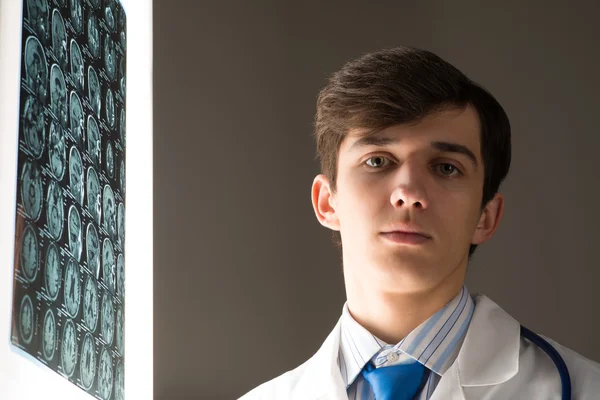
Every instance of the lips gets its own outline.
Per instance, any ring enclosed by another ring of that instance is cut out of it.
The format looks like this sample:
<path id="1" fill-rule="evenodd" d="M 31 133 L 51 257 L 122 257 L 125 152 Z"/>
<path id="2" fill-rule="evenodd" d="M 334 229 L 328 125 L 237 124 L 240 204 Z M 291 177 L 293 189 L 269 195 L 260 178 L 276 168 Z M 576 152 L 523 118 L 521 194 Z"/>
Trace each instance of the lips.
<path id="1" fill-rule="evenodd" d="M 420 244 L 430 240 L 430 237 L 420 233 L 410 232 L 394 231 L 389 232 L 383 232 L 382 235 L 385 239 L 395 243 L 406 244 Z"/>
<path id="2" fill-rule="evenodd" d="M 405 230 L 401 229 L 399 230 L 392 230 L 382 233 L 393 233 L 404 234 L 417 235 L 422 236 L 426 238 L 431 238 L 431 236 L 421 231 L 413 230 Z"/>

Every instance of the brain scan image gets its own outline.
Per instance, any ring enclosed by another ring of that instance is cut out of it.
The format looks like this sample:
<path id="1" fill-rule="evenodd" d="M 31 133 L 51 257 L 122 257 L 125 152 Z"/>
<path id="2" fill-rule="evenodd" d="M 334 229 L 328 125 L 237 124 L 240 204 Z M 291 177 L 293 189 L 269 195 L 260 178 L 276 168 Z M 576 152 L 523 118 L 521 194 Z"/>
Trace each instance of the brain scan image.
<path id="1" fill-rule="evenodd" d="M 101 201 L 100 186 L 97 174 L 92 167 L 88 167 L 87 178 L 87 202 L 88 210 L 94 219 L 95 222 L 99 225 L 101 221 L 102 208 L 101 207 Z"/>
<path id="2" fill-rule="evenodd" d="M 61 346 L 61 366 L 63 371 L 68 377 L 72 376 L 76 366 L 77 360 L 77 335 L 75 326 L 72 320 L 67 319 L 63 327 Z"/>
<path id="3" fill-rule="evenodd" d="M 120 7 L 118 14 L 118 29 L 120 33 L 122 47 L 125 49 L 126 45 L 125 30 L 126 32 L 126 16 L 124 10 Z"/>
<path id="4" fill-rule="evenodd" d="M 66 162 L 66 152 L 65 139 L 61 128 L 53 121 L 50 126 L 48 151 L 49 155 L 49 166 L 52 173 L 57 180 L 62 180 L 64 174 Z"/>
<path id="5" fill-rule="evenodd" d="M 125 97 L 125 75 L 126 69 L 125 58 L 121 58 L 119 62 L 119 68 L 118 73 L 120 90 L 123 97 Z"/>
<path id="6" fill-rule="evenodd" d="M 103 243 L 102 254 L 102 269 L 103 281 L 106 286 L 114 293 L 115 287 L 115 262 L 114 249 L 112 244 L 109 239 L 104 239 Z"/>
<path id="7" fill-rule="evenodd" d="M 57 338 L 57 334 L 55 318 L 53 313 L 51 309 L 48 309 L 45 314 L 43 323 L 42 338 L 42 352 L 44 357 L 47 361 L 51 361 L 53 359 L 56 346 Z"/>
<path id="8" fill-rule="evenodd" d="M 121 144 L 124 149 L 125 147 L 126 125 L 125 111 L 123 108 L 120 113 L 119 124 L 119 129 Z"/>
<path id="9" fill-rule="evenodd" d="M 30 297 L 27 294 L 22 298 L 19 316 L 19 324 L 21 339 L 25 344 L 30 344 L 33 336 L 34 328 L 34 308 Z"/>
<path id="10" fill-rule="evenodd" d="M 124 355 L 124 320 L 122 308 L 118 306 L 116 313 L 116 330 L 115 334 L 116 338 L 116 348 L 120 355 Z"/>
<path id="11" fill-rule="evenodd" d="M 81 145 L 84 134 L 84 114 L 82 105 L 78 95 L 73 90 L 70 95 L 70 119 L 71 135 L 79 147 Z"/>
<path id="12" fill-rule="evenodd" d="M 87 31 L 88 39 L 88 47 L 90 52 L 94 58 L 98 58 L 100 55 L 100 34 L 98 20 L 93 12 L 89 12 L 88 17 Z"/>
<path id="13" fill-rule="evenodd" d="M 114 177 L 114 167 L 115 169 L 114 163 L 115 165 L 114 158 L 114 152 L 113 147 L 111 142 L 108 142 L 106 148 L 105 165 L 105 169 L 109 177 L 112 178 Z"/>
<path id="14" fill-rule="evenodd" d="M 119 254 L 117 258 L 117 287 L 118 293 L 121 297 L 122 298 L 124 297 L 125 287 L 125 279 L 124 262 L 124 258 L 122 254 Z"/>
<path id="15" fill-rule="evenodd" d="M 40 41 L 34 35 L 27 38 L 24 51 L 25 77 L 26 84 L 42 103 L 44 103 L 47 97 L 48 67 L 45 54 L 44 49 Z"/>
<path id="16" fill-rule="evenodd" d="M 84 88 L 85 73 L 84 70 L 84 63 L 82 55 L 81 50 L 77 42 L 73 39 L 71 39 L 70 44 L 71 78 L 75 85 L 78 90 L 83 94 Z"/>
<path id="17" fill-rule="evenodd" d="M 58 63 L 63 70 L 66 70 L 67 64 L 67 39 L 64 21 L 59 11 L 55 9 L 52 14 L 52 37 L 53 51 Z"/>
<path id="18" fill-rule="evenodd" d="M 81 156 L 79 152 L 75 146 L 73 146 L 70 151 L 69 164 L 69 185 L 71 193 L 75 199 L 79 204 L 83 205 L 84 193 L 84 173 L 83 164 Z"/>
<path id="19" fill-rule="evenodd" d="M 124 368 L 122 362 L 118 362 L 118 363 L 115 369 L 115 383 L 114 381 L 115 400 L 124 400 Z"/>
<path id="20" fill-rule="evenodd" d="M 109 88 L 107 91 L 106 98 L 106 103 L 105 107 L 106 113 L 106 120 L 108 125 L 112 128 L 114 128 L 115 124 L 115 116 L 114 97 L 112 92 Z"/>
<path id="21" fill-rule="evenodd" d="M 104 18 L 107 25 L 110 29 L 114 31 L 116 27 L 116 23 L 115 6 L 113 1 L 111 0 L 106 0 L 105 4 L 104 13 Z"/>
<path id="22" fill-rule="evenodd" d="M 38 238 L 36 233 L 32 225 L 27 225 L 24 230 L 22 238 L 20 253 L 20 263 L 22 275 L 27 281 L 32 282 L 35 280 L 39 267 L 39 263 L 40 257 L 39 253 Z"/>
<path id="23" fill-rule="evenodd" d="M 96 71 L 90 66 L 88 68 L 88 95 L 90 103 L 95 114 L 97 118 L 100 118 L 101 107 L 100 84 Z"/>
<path id="24" fill-rule="evenodd" d="M 114 332 L 114 309 L 113 304 L 111 298 L 110 292 L 105 291 L 102 299 L 101 318 L 101 334 L 106 343 L 109 345 L 112 343 Z"/>
<path id="25" fill-rule="evenodd" d="M 78 33 L 82 32 L 83 24 L 83 10 L 81 2 L 83 0 L 70 0 L 70 14 L 71 22 L 75 31 Z"/>
<path id="26" fill-rule="evenodd" d="M 104 64 L 107 76 L 108 76 L 112 82 L 116 79 L 116 55 L 115 44 L 108 35 L 104 41 Z"/>
<path id="27" fill-rule="evenodd" d="M 88 155 L 96 166 L 100 165 L 101 139 L 97 123 L 94 118 L 90 115 L 87 120 L 87 149 Z"/>
<path id="28" fill-rule="evenodd" d="M 114 196 L 113 192 L 109 185 L 105 185 L 103 193 L 103 213 L 104 217 L 103 224 L 103 229 L 109 234 L 111 238 L 115 238 L 116 230 L 116 208 Z"/>
<path id="29" fill-rule="evenodd" d="M 96 373 L 96 350 L 94 342 L 94 339 L 90 333 L 87 333 L 84 338 L 81 349 L 80 362 L 80 373 L 81 383 L 85 390 L 89 390 L 92 386 Z"/>
<path id="30" fill-rule="evenodd" d="M 76 260 L 70 258 L 65 271 L 64 294 L 64 303 L 67 313 L 72 317 L 76 317 L 79 309 L 81 292 L 80 272 Z"/>
<path id="31" fill-rule="evenodd" d="M 28 217 L 35 221 L 40 217 L 43 201 L 43 194 L 41 174 L 39 167 L 33 162 L 27 161 L 23 164 L 21 176 L 21 194 L 24 210 Z"/>
<path id="32" fill-rule="evenodd" d="M 121 94 L 124 98 L 126 95 L 126 77 L 124 76 L 120 77 L 119 86 L 121 93 Z"/>
<path id="33" fill-rule="evenodd" d="M 59 251 L 57 247 L 53 242 L 47 248 L 44 277 L 46 293 L 49 298 L 53 301 L 57 298 L 61 284 L 61 270 L 62 270 Z"/>
<path id="34" fill-rule="evenodd" d="M 46 205 L 46 209 L 47 227 L 51 237 L 55 240 L 59 240 L 62 234 L 64 215 L 64 199 L 60 185 L 56 183 L 53 179 L 48 186 L 48 191 Z"/>
<path id="35" fill-rule="evenodd" d="M 84 288 L 83 299 L 83 320 L 87 328 L 92 332 L 94 332 L 96 328 L 99 310 L 99 305 L 98 292 L 97 287 L 95 281 L 91 276 L 87 276 Z"/>
<path id="36" fill-rule="evenodd" d="M 123 195 L 124 195 L 125 189 L 125 165 L 123 157 L 120 161 L 120 165 L 119 172 L 120 172 L 119 179 L 120 188 Z"/>
<path id="37" fill-rule="evenodd" d="M 46 0 L 27 0 L 28 20 L 29 24 L 36 33 L 41 40 L 45 42 L 48 37 L 49 29 L 48 27 L 49 23 L 49 12 L 48 5 Z"/>
<path id="38" fill-rule="evenodd" d="M 42 154 L 45 142 L 45 122 L 43 108 L 40 102 L 32 96 L 29 96 L 26 101 L 23 111 L 22 123 L 23 135 L 28 148 L 30 152 L 35 158 L 39 158 Z"/>
<path id="39" fill-rule="evenodd" d="M 63 73 L 57 64 L 51 66 L 50 79 L 50 89 L 51 109 L 63 129 L 68 129 L 68 116 L 67 95 L 67 91 Z"/>
<path id="40" fill-rule="evenodd" d="M 100 271 L 100 243 L 97 231 L 93 223 L 89 223 L 87 227 L 86 238 L 86 243 L 87 263 L 88 269 L 94 273 L 97 279 L 99 277 Z"/>
<path id="41" fill-rule="evenodd" d="M 119 246 L 123 249 L 124 248 L 125 230 L 125 212 L 123 203 L 119 203 L 118 207 L 117 216 L 117 224 L 118 238 L 118 242 Z"/>
<path id="42" fill-rule="evenodd" d="M 68 218 L 68 228 L 69 234 L 68 239 L 69 249 L 74 258 L 78 261 L 82 260 L 81 259 L 82 245 L 82 226 L 81 219 L 77 208 L 72 204 L 69 209 Z"/>
<path id="43" fill-rule="evenodd" d="M 98 371 L 98 394 L 102 400 L 108 400 L 110 397 L 112 392 L 113 382 L 113 375 L 112 358 L 109 352 L 106 348 L 103 348 L 101 352 Z"/>

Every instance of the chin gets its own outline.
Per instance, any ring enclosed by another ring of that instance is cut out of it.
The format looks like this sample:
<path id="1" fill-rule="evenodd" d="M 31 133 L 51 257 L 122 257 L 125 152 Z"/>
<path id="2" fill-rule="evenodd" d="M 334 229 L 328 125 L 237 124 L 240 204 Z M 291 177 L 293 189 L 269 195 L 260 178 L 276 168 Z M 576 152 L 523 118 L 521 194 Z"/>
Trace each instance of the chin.
<path id="1" fill-rule="evenodd" d="M 398 251 L 387 254 L 371 262 L 377 266 L 378 273 L 394 281 L 402 281 L 404 283 L 417 285 L 425 281 L 430 282 L 433 277 L 440 274 L 440 263 L 435 261 L 429 256 L 423 252 L 411 251 Z"/>

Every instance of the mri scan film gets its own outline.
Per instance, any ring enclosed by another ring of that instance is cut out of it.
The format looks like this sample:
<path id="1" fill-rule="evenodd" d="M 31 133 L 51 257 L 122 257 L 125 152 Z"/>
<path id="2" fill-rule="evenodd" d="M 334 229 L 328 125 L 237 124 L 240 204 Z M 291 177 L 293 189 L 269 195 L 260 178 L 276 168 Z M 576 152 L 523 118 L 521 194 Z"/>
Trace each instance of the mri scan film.
<path id="1" fill-rule="evenodd" d="M 12 323 L 10 337 L 12 345 L 93 397 L 106 400 L 124 400 L 126 266 L 125 227 L 127 205 L 125 193 L 126 49 L 126 14 L 119 0 L 23 0 L 18 154 L 13 278 Z"/>

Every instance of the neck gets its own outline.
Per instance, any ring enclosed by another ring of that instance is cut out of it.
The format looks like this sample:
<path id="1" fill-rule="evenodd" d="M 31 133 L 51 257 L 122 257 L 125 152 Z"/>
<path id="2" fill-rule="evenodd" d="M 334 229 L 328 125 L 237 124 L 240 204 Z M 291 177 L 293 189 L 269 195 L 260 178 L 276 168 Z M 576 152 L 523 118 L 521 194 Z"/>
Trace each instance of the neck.
<path id="1" fill-rule="evenodd" d="M 439 284 L 419 291 L 400 292 L 396 290 L 391 291 L 386 288 L 373 288 L 366 279 L 353 279 L 351 274 L 345 273 L 348 308 L 353 318 L 373 335 L 389 344 L 396 344 L 422 323 L 442 308 L 460 292 L 464 283 L 466 266 L 459 266 Z"/>

